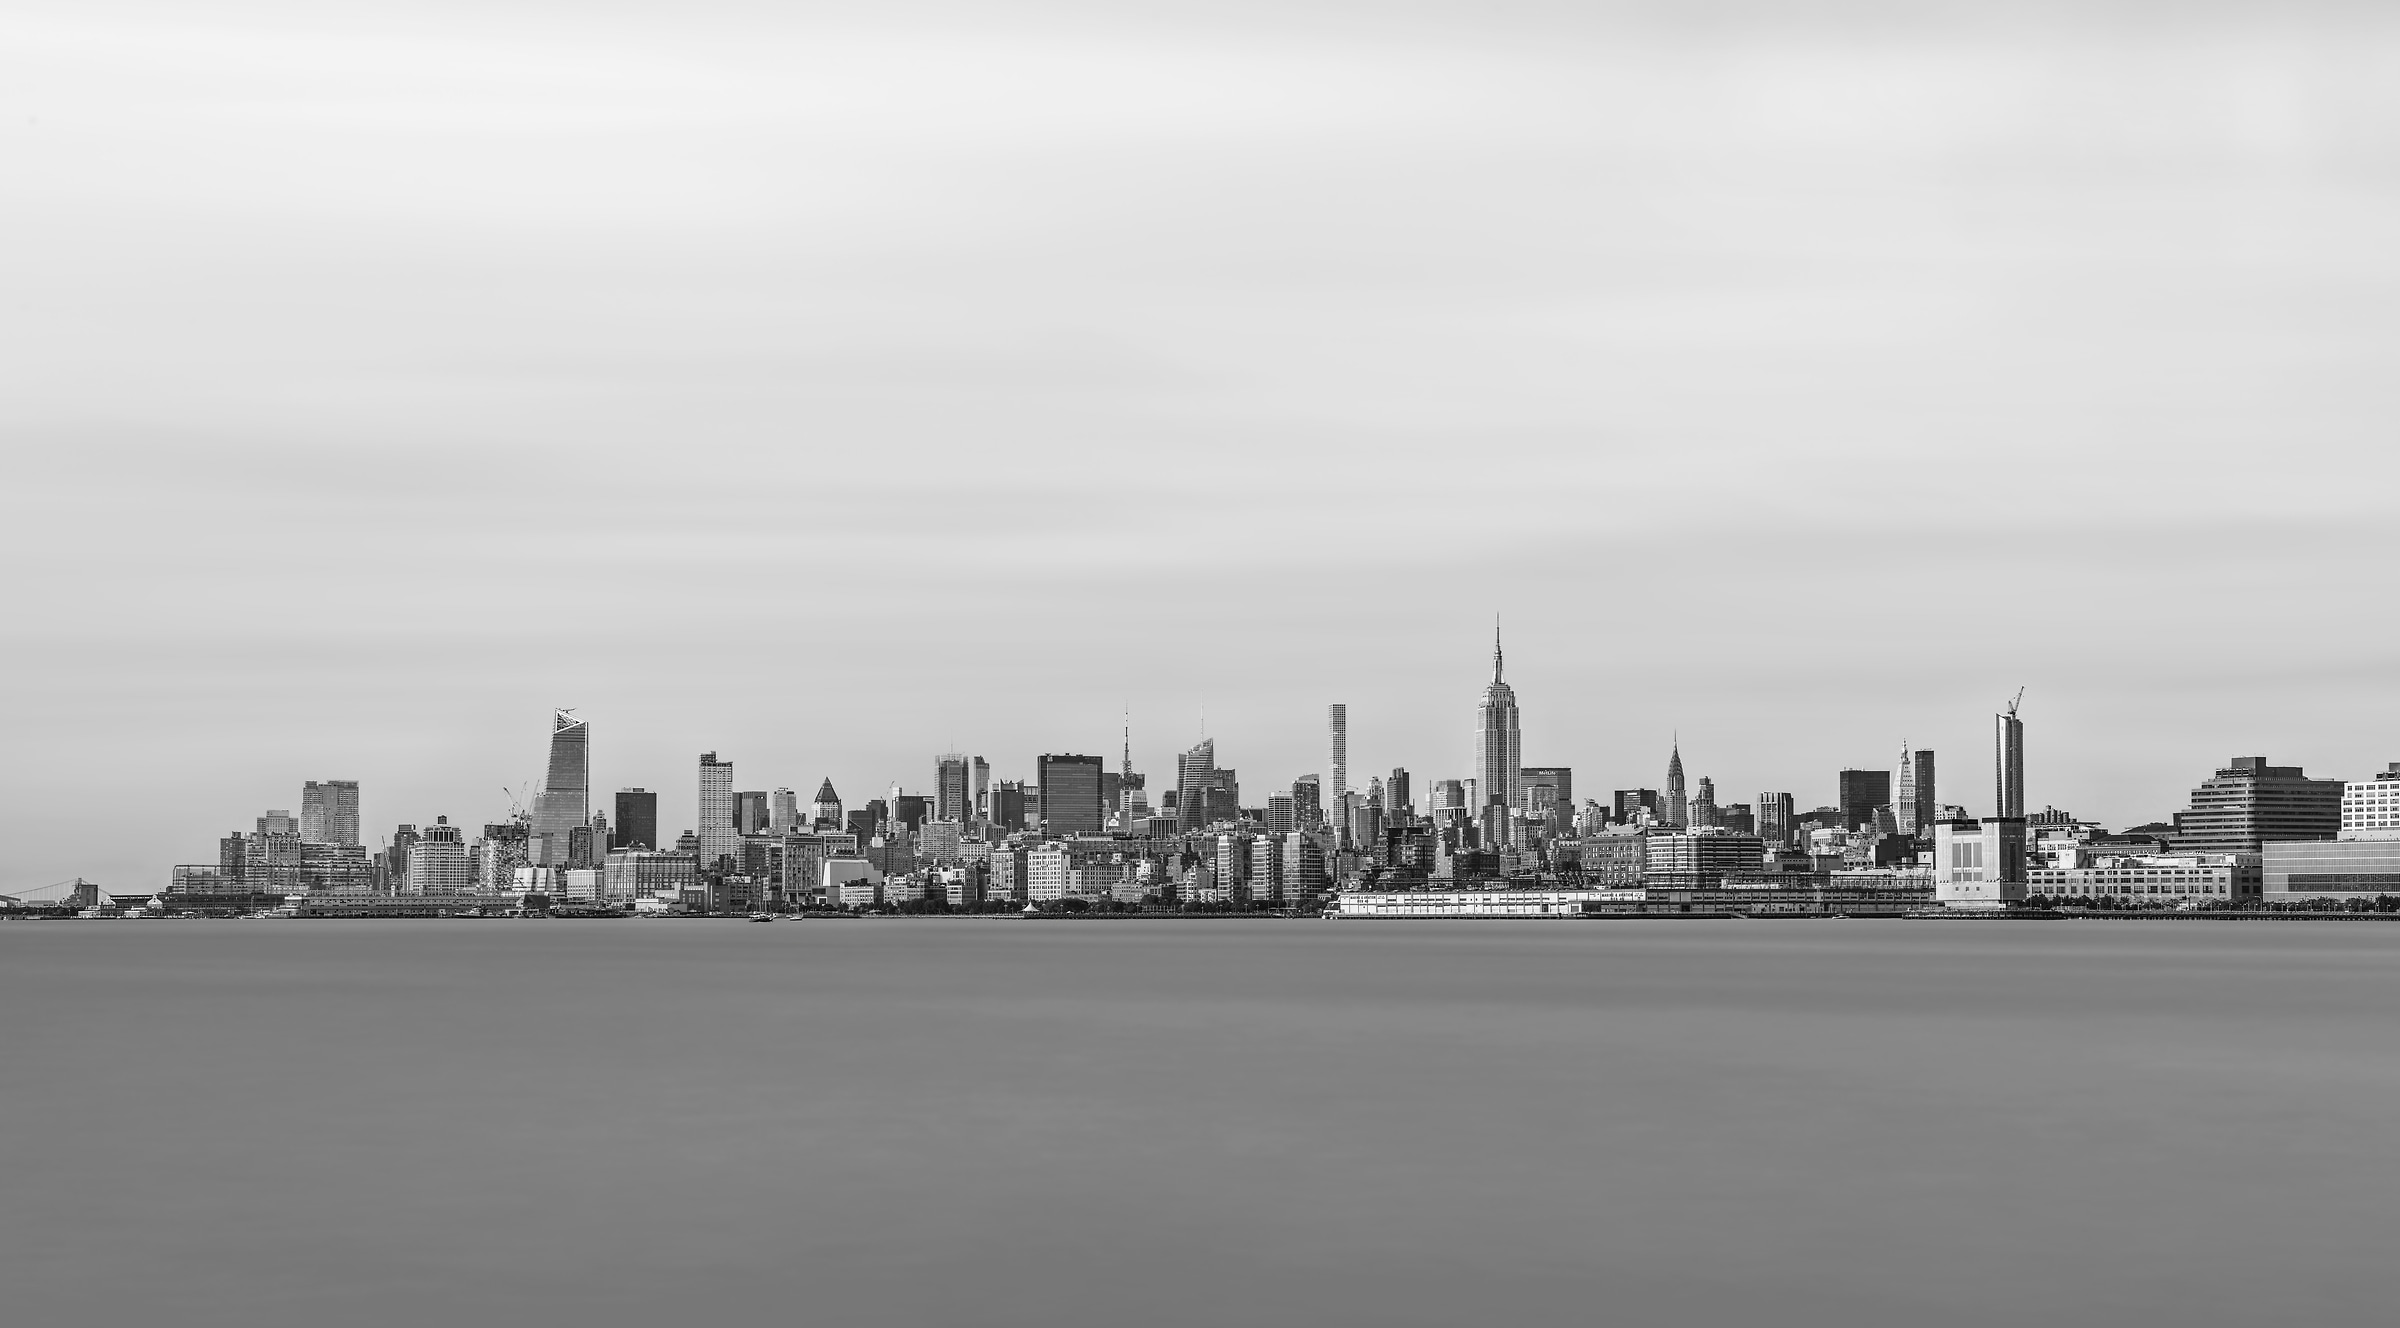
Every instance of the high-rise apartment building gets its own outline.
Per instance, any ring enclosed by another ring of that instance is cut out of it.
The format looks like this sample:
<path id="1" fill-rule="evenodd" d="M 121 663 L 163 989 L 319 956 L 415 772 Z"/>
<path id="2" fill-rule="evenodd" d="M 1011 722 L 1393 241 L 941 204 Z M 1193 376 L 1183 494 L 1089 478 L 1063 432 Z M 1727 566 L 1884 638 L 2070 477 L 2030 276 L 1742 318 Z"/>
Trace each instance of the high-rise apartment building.
<path id="1" fill-rule="evenodd" d="M 1781 848 L 1790 845 L 1795 827 L 1793 797 L 1787 792 L 1764 792 L 1758 795 L 1756 806 L 1756 831 L 1768 848 Z"/>
<path id="2" fill-rule="evenodd" d="M 477 888 L 504 892 L 514 886 L 516 869 L 532 865 L 526 857 L 530 841 L 530 824 L 521 819 L 485 824 L 473 871 Z"/>
<path id="3" fill-rule="evenodd" d="M 1268 834 L 1278 836 L 1287 834 L 1298 828 L 1295 799 L 1289 793 L 1277 793 L 1269 795 L 1266 811 L 1266 829 Z"/>
<path id="4" fill-rule="evenodd" d="M 1891 802 L 1892 775 L 1890 771 L 1844 769 L 1838 774 L 1838 804 L 1845 829 L 1875 828 L 1877 810 Z"/>
<path id="5" fill-rule="evenodd" d="M 1220 833 L 1213 837 L 1212 865 L 1217 886 L 1227 891 L 1234 902 L 1248 903 L 1249 874 L 1252 865 L 1250 849 L 1254 838 L 1249 833 Z"/>
<path id="6" fill-rule="evenodd" d="M 2343 781 L 2307 778 L 2301 767 L 2269 767 L 2264 757 L 2237 757 L 2192 792 L 2190 808 L 2174 817 L 2173 845 L 2178 852 L 2246 854 L 2260 852 L 2263 842 L 2335 839 L 2342 826 Z"/>
<path id="7" fill-rule="evenodd" d="M 1679 828 L 1688 825 L 1688 803 L 1683 765 L 1680 761 L 1679 738 L 1674 742 L 1668 767 L 1663 807 L 1655 809 L 1664 825 Z"/>
<path id="8" fill-rule="evenodd" d="M 1321 781 L 1317 775 L 1301 775 L 1294 781 L 1291 791 L 1294 813 L 1299 827 L 1311 827 L 1321 824 L 1324 818 L 1324 804 Z"/>
<path id="9" fill-rule="evenodd" d="M 780 787 L 770 792 L 768 828 L 767 833 L 775 835 L 783 835 L 805 827 L 800 824 L 800 814 L 795 791 L 787 787 Z"/>
<path id="10" fill-rule="evenodd" d="M 420 838 L 419 828 L 414 824 L 402 823 L 397 825 L 384 854 L 385 865 L 384 872 L 385 889 L 398 890 L 405 883 L 407 859 Z"/>
<path id="11" fill-rule="evenodd" d="M 300 820 L 300 835 L 303 842 L 357 846 L 360 842 L 359 787 L 356 780 L 327 781 L 309 781 L 304 784 Z"/>
<path id="12" fill-rule="evenodd" d="M 539 866 L 564 866 L 567 853 L 570 831 L 589 824 L 589 724 L 575 717 L 570 709 L 555 710 L 544 787 L 536 796 L 532 829 L 531 854 Z"/>
<path id="13" fill-rule="evenodd" d="M 768 792 L 764 790 L 736 791 L 735 798 L 735 826 L 738 834 L 746 835 L 764 833 L 770 821 L 770 805 Z"/>
<path id="14" fill-rule="evenodd" d="M 938 755 L 933 817 L 935 821 L 967 822 L 973 816 L 971 768 L 968 757 L 960 752 Z"/>
<path id="15" fill-rule="evenodd" d="M 1513 690 L 1504 680 L 1504 659 L 1496 621 L 1492 680 L 1487 686 L 1477 712 L 1475 769 L 1481 798 L 1485 805 L 1511 809 L 1521 805 L 1522 750 L 1520 716 Z M 1507 834 L 1508 818 L 1504 813 L 1496 822 L 1503 836 Z"/>
<path id="16" fill-rule="evenodd" d="M 2022 818 L 2024 814 L 2023 725 L 2017 714 L 2020 698 L 2011 701 L 2005 713 L 1995 715 L 1995 815 L 2004 818 Z"/>
<path id="17" fill-rule="evenodd" d="M 1102 758 L 1095 755 L 1044 754 L 1037 759 L 1043 823 L 1050 834 L 1094 833 L 1105 829 L 1105 818 L 1101 794 Z"/>
<path id="18" fill-rule="evenodd" d="M 1692 828 L 1712 828 L 1718 825 L 1718 808 L 1712 778 L 1701 777 L 1697 794 L 1687 805 L 1688 825 Z"/>
<path id="19" fill-rule="evenodd" d="M 452 826 L 444 815 L 434 824 L 424 828 L 421 836 L 407 854 L 406 891 L 413 894 L 446 893 L 468 890 L 472 883 L 466 848 L 460 827 Z"/>
<path id="20" fill-rule="evenodd" d="M 1326 792 L 1329 800 L 1337 800 L 1350 789 L 1347 783 L 1347 728 L 1346 705 L 1341 703 L 1329 704 L 1328 713 L 1329 737 L 1329 786 Z"/>
<path id="21" fill-rule="evenodd" d="M 1282 874 L 1280 896 L 1286 907 L 1302 907 L 1309 895 L 1322 891 L 1328 883 L 1323 849 L 1314 837 L 1303 831 L 1295 831 L 1283 836 L 1280 866 Z"/>
<path id="22" fill-rule="evenodd" d="M 1259 907 L 1270 907 L 1283 903 L 1282 874 L 1283 839 L 1273 834 L 1242 837 L 1248 839 L 1248 860 L 1245 876 L 1249 891 L 1249 903 Z"/>
<path id="23" fill-rule="evenodd" d="M 732 856 L 737 850 L 736 807 L 732 761 L 718 761 L 715 751 L 700 754 L 698 762 L 698 819 L 697 836 L 701 870 L 713 870 L 720 858 Z"/>
<path id="24" fill-rule="evenodd" d="M 1010 830 L 1021 830 L 1027 828 L 1027 791 L 1022 781 L 1000 780 L 992 790 L 990 819 L 995 826 Z"/>
<path id="25" fill-rule="evenodd" d="M 1414 810 L 1413 794 L 1410 772 L 1402 767 L 1393 767 L 1385 783 L 1384 804 L 1387 814 L 1399 818 L 1413 818 Z"/>
<path id="26" fill-rule="evenodd" d="M 609 842 L 610 849 L 632 849 L 659 850 L 657 811 L 658 797 L 655 792 L 636 787 L 618 790 L 614 796 L 614 815 Z"/>
<path id="27" fill-rule="evenodd" d="M 1927 832 L 1938 817 L 1939 805 L 1936 796 L 1934 769 L 1934 752 L 1927 750 L 1911 750 L 1904 741 L 1901 752 L 1897 786 L 1892 804 L 1896 827 L 1899 833 L 1912 836 Z"/>
<path id="28" fill-rule="evenodd" d="M 989 797 L 991 784 L 991 769 L 987 760 L 979 755 L 972 759 L 972 804 L 974 817 L 988 819 L 990 815 Z"/>

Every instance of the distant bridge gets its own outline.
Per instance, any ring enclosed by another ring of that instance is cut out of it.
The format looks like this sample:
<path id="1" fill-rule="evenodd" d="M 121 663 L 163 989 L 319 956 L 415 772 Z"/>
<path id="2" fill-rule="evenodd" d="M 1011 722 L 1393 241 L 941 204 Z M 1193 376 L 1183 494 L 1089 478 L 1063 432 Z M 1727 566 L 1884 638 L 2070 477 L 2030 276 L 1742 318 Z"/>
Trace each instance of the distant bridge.
<path id="1" fill-rule="evenodd" d="M 0 894 L 0 905 L 19 907 L 29 905 L 54 905 L 81 902 L 87 906 L 97 901 L 99 890 L 98 884 L 78 878 L 27 889 L 18 894 Z"/>

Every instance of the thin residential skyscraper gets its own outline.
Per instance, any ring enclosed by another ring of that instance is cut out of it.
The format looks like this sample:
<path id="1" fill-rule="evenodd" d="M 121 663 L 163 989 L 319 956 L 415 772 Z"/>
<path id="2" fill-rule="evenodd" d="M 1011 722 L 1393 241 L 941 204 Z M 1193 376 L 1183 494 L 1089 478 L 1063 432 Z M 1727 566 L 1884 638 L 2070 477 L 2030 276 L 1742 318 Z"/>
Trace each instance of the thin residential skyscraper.
<path id="1" fill-rule="evenodd" d="M 1330 786 L 1326 791 L 1329 801 L 1337 801 L 1349 788 L 1347 781 L 1347 733 L 1346 704 L 1334 703 L 1329 706 L 1329 768 Z"/>

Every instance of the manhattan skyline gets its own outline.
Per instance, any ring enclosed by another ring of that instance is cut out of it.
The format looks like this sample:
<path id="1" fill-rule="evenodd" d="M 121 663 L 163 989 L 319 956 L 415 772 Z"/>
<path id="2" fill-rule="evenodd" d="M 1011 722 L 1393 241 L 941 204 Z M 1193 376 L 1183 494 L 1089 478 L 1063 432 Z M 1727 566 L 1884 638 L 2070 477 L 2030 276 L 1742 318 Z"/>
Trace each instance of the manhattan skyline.
<path id="1" fill-rule="evenodd" d="M 2036 725 L 2028 800 L 2120 826 L 2159 817 L 2232 751 L 2356 777 L 2387 760 L 2400 632 L 2376 609 L 2400 349 L 2395 31 L 2367 6 L 2038 7 L 1991 15 L 1917 8 L 1483 9 L 936 7 L 939 20 L 712 5 L 554 21 L 542 6 L 317 9 L 265 0 L 233 17 L 36 3 L 19 13 L 0 95 L 0 192 L 13 216 L 0 549 L 12 566 L 0 793 L 17 881 L 138 880 L 313 779 L 360 779 L 366 824 L 493 817 L 544 765 L 527 720 L 570 705 L 597 725 L 591 789 L 659 788 L 662 823 L 687 824 L 690 759 L 715 749 L 760 787 L 921 785 L 935 753 L 1117 752 L 1130 706 L 1136 764 L 1157 778 L 1207 728 L 1248 782 L 1324 770 L 1327 704 L 1347 705 L 1351 771 L 1457 774 L 1492 614 L 1505 615 L 1527 763 L 1573 766 L 1582 790 L 1654 785 L 1671 740 L 1726 800 L 1773 788 L 1823 802 L 1834 769 L 1887 767 L 1896 744 L 1981 753 L 1993 711 L 2022 685 Z"/>

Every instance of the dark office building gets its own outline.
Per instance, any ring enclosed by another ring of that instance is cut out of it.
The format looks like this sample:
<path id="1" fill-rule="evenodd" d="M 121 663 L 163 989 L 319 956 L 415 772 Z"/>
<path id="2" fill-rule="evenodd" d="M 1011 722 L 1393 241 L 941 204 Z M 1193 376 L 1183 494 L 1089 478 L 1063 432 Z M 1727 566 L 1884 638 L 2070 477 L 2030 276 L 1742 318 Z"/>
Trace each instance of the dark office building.
<path id="1" fill-rule="evenodd" d="M 2190 809 L 2174 816 L 2173 846 L 2179 852 L 2224 853 L 2260 853 L 2263 841 L 2334 840 L 2341 827 L 2342 780 L 2307 778 L 2301 767 L 2273 767 L 2255 757 L 2238 757 L 2193 791 Z"/>
<path id="2" fill-rule="evenodd" d="M 1892 775 L 1890 771 L 1844 769 L 1839 774 L 1838 802 L 1844 829 L 1874 828 L 1878 809 L 1892 802 Z"/>
<path id="3" fill-rule="evenodd" d="M 922 795 L 900 794 L 894 799 L 895 805 L 892 810 L 893 819 L 908 830 L 914 832 L 929 818 L 933 800 Z"/>
<path id="4" fill-rule="evenodd" d="M 657 825 L 657 793 L 640 788 L 619 789 L 615 797 L 609 844 L 610 849 L 660 849 Z"/>
<path id="5" fill-rule="evenodd" d="M 1521 770 L 1521 785 L 1526 791 L 1526 810 L 1531 810 L 1532 802 L 1530 790 L 1537 785 L 1550 785 L 1555 791 L 1555 802 L 1565 816 L 1572 817 L 1575 807 L 1571 767 L 1543 767 L 1523 766 Z"/>
<path id="6" fill-rule="evenodd" d="M 1648 809 L 1655 818 L 1659 813 L 1659 796 L 1656 791 L 1647 789 L 1621 789 L 1613 792 L 1612 819 L 1620 824 L 1630 822 L 1638 809 Z"/>
<path id="7" fill-rule="evenodd" d="M 1040 789 L 1042 814 L 1047 829 L 1051 834 L 1095 833 L 1105 829 L 1101 779 L 1103 760 L 1097 756 L 1044 753 L 1037 760 L 1037 781 Z"/>
<path id="8" fill-rule="evenodd" d="M 734 827 L 737 834 L 742 835 L 762 833 L 766 831 L 771 817 L 769 792 L 762 791 L 740 791 L 735 794 L 735 812 Z"/>
<path id="9" fill-rule="evenodd" d="M 990 818 L 995 825 L 1010 830 L 1026 829 L 1026 789 L 1021 781 L 1002 780 L 993 788 L 991 796 L 992 802 Z"/>

